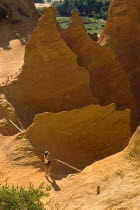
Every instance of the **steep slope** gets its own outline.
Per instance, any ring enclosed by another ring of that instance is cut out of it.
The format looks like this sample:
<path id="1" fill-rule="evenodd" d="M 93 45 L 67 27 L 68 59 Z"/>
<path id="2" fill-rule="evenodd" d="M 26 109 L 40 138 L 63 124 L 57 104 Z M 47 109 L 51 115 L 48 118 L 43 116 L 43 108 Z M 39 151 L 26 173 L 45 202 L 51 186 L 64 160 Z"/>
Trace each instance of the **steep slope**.
<path id="1" fill-rule="evenodd" d="M 50 153 L 52 158 L 57 158 L 74 166 L 81 169 L 90 164 L 94 161 L 104 158 L 110 155 L 120 151 L 128 145 L 129 138 L 131 135 L 129 124 L 130 120 L 130 114 L 129 110 L 123 111 L 116 111 L 114 103 L 113 105 L 102 107 L 98 105 L 91 105 L 80 109 L 76 109 L 68 112 L 52 113 L 46 113 L 40 114 L 36 116 L 33 123 L 26 131 L 23 138 L 31 144 L 34 148 L 34 149 L 44 153 L 44 150 L 48 150 Z M 62 165 L 56 165 L 51 169 L 60 173 L 62 172 L 68 173 L 72 171 L 68 168 Z M 13 149 L 10 149 L 9 153 L 13 151 Z M 10 157 L 14 157 L 14 155 L 10 155 Z M 21 155 L 19 152 L 19 156 Z"/>
<path id="2" fill-rule="evenodd" d="M 13 184 L 28 187 L 31 182 L 34 186 L 39 186 L 41 182 L 46 181 L 44 175 L 37 166 L 37 164 L 40 160 L 39 159 L 34 153 L 33 147 L 31 146 L 29 142 L 26 141 L 21 139 L 23 135 L 23 133 L 22 133 L 15 136 L 8 136 L 8 137 L 0 135 L 0 185 L 5 184 L 6 182 L 12 186 Z"/>
<path id="3" fill-rule="evenodd" d="M 96 96 L 98 100 L 100 105 L 107 105 L 111 103 L 116 103 L 117 109 L 123 109 L 130 108 L 132 111 L 132 127 L 135 129 L 140 121 L 138 108 L 134 97 L 133 97 L 131 89 L 127 75 L 118 61 L 117 57 L 115 55 L 112 51 L 101 46 L 97 43 L 92 40 L 86 32 L 82 24 L 82 20 L 79 16 L 79 11 L 74 11 L 71 19 L 71 23 L 69 27 L 65 30 L 58 27 L 62 34 L 63 38 L 68 45 L 74 52 L 77 56 L 77 59 L 80 66 L 87 68 L 90 74 L 90 86 L 92 91 Z"/>
<path id="4" fill-rule="evenodd" d="M 100 44 L 110 48 L 115 52 L 117 56 L 125 71 L 127 72 L 132 89 L 134 95 L 136 99 L 139 106 L 140 108 L 140 96 L 139 92 L 140 86 L 140 26 L 139 28 L 140 22 L 140 1 L 134 0 L 113 0 L 111 4 L 109 12 L 109 16 L 105 27 L 100 37 L 99 42 Z"/>
<path id="5" fill-rule="evenodd" d="M 22 122 L 25 126 L 29 125 L 36 114 L 46 111 L 53 112 L 57 112 L 65 110 L 70 110 L 74 108 L 79 108 L 87 105 L 96 103 L 96 98 L 92 96 L 89 86 L 89 75 L 86 69 L 78 66 L 77 61 L 77 57 L 66 44 L 61 37 L 61 35 L 56 26 L 57 22 L 55 18 L 57 13 L 56 8 L 51 8 L 46 9 L 45 13 L 39 21 L 38 27 L 33 33 L 30 40 L 26 45 L 24 63 L 22 70 L 18 76 L 12 81 L 7 85 L 3 86 L 0 90 L 4 92 L 9 102 L 13 104 Z"/>
<path id="6" fill-rule="evenodd" d="M 18 69 L 22 66 L 24 62 L 24 58 L 25 46 L 21 44 L 20 40 L 15 39 L 10 41 L 8 46 L 7 49 L 3 49 L 3 47 L 0 47 L 0 83 L 4 82 L 7 78 L 7 77 L 15 74 L 19 71 Z M 7 36 L 4 33 L 2 34 L 5 36 Z M 9 36 L 9 34 L 7 31 L 6 34 L 8 33 Z M 5 31 L 4 29 L 3 33 Z"/>
<path id="7" fill-rule="evenodd" d="M 5 38 L 5 42 L 17 37 L 15 31 L 22 36 L 24 36 L 30 33 L 36 26 L 37 21 L 39 17 L 39 15 L 35 7 L 34 2 L 33 0 L 26 0 L 28 1 L 20 0 L 1 0 L 0 3 L 0 7 L 2 7 L 5 11 L 6 15 L 5 16 L 0 24 L 0 28 L 4 26 L 3 25 L 7 27 L 11 33 L 10 35 L 12 35 L 9 37 L 2 37 L 2 35 L 0 35 L 0 40 L 2 40 Z M 6 38 L 9 38 L 9 40 L 6 40 Z"/>
<path id="8" fill-rule="evenodd" d="M 54 193 L 53 198 L 51 209 L 54 210 L 59 209 L 59 210 L 63 209 L 67 210 L 71 209 L 84 210 L 110 210 L 123 209 L 127 210 L 140 208 L 140 128 L 139 126 L 129 143 L 127 148 L 122 152 L 95 163 L 90 166 L 86 167 L 79 175 L 67 178 L 60 187 L 61 187 L 61 191 L 58 193 Z"/>
<path id="9" fill-rule="evenodd" d="M 4 16 L 1 22 L 0 20 L 0 82 L 2 82 L 9 76 L 13 74 L 23 65 L 23 61 L 25 46 L 26 41 L 28 40 L 30 35 L 35 28 L 37 24 L 37 21 L 39 17 L 39 15 L 35 7 L 33 0 L 1 0 L 0 3 L 0 8 L 5 10 L 5 18 Z"/>

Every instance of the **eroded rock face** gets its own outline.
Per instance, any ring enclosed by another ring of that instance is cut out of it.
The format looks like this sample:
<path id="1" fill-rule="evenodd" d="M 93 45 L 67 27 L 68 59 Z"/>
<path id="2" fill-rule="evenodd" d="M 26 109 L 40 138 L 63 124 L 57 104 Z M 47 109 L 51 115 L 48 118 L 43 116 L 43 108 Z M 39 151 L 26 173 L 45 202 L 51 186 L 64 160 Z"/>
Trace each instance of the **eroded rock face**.
<path id="1" fill-rule="evenodd" d="M 97 43 L 91 40 L 91 39 L 83 27 L 82 20 L 79 16 L 79 11 L 74 11 L 71 19 L 71 23 L 69 27 L 65 30 L 58 27 L 62 34 L 63 38 L 67 44 L 74 52 L 77 56 L 77 59 L 80 66 L 87 68 L 90 74 L 90 86 L 93 93 L 98 99 L 100 105 L 107 105 L 111 103 L 116 103 L 117 109 L 123 109 L 130 108 L 132 112 L 132 120 L 134 124 L 131 127 L 136 128 L 140 120 L 139 117 L 139 111 L 136 102 L 135 98 L 133 97 L 127 74 L 126 73 L 118 61 L 117 57 L 113 51 L 101 46 Z"/>
<path id="2" fill-rule="evenodd" d="M 0 152 L 4 153 L 5 158 L 6 156 L 7 161 L 10 161 L 10 164 L 12 164 L 15 166 L 29 166 L 39 168 L 41 167 L 40 154 L 38 154 L 36 148 L 28 141 L 29 140 L 24 138 L 24 132 L 22 132 L 12 137 L 2 144 L 0 148 Z M 43 158 L 43 155 L 42 156 Z"/>
<path id="3" fill-rule="evenodd" d="M 28 19 L 29 23 L 32 18 L 32 21 L 38 20 L 39 15 L 35 7 L 34 2 L 33 0 L 29 0 L 25 1 L 21 0 L 1 0 L 0 5 L 0 6 L 4 8 L 6 12 L 6 16 L 8 16 L 4 18 L 8 20 L 13 19 L 15 19 L 15 21 L 26 21 Z"/>
<path id="4" fill-rule="evenodd" d="M 26 45 L 25 54 L 24 64 L 21 72 L 14 81 L 5 86 L 1 88 L 6 95 L 8 99 L 15 107 L 23 123 L 27 125 L 31 122 L 36 113 L 40 113 L 46 111 L 53 112 L 57 112 L 65 110 L 70 110 L 74 108 L 79 108 L 87 105 L 96 103 L 96 98 L 91 94 L 89 86 L 89 76 L 88 71 L 84 68 L 78 66 L 77 61 L 77 57 L 66 44 L 61 37 L 61 33 L 57 29 L 57 24 L 56 17 L 57 13 L 56 9 L 49 7 L 39 21 L 38 27 L 33 33 L 30 40 Z"/>
<path id="5" fill-rule="evenodd" d="M 18 133 L 18 130 L 8 121 L 10 120 L 20 127 L 20 124 L 16 115 L 14 107 L 7 101 L 3 95 L 0 95 L 0 133 L 4 135 L 9 135 L 7 136 L 13 135 L 17 133 Z"/>
<path id="6" fill-rule="evenodd" d="M 0 24 L 0 31 L 1 29 L 0 38 L 0 47 L 7 48 L 9 44 L 10 41 L 16 39 L 22 39 L 23 37 L 27 39 L 28 39 L 28 37 L 33 31 L 36 27 L 38 18 L 39 18 L 39 14 L 35 7 L 34 2 L 33 0 L 26 0 L 28 1 L 20 0 L 1 0 L 0 3 L 0 7 L 2 7 L 5 11 L 5 17 L 3 17 L 2 21 Z M 23 41 L 22 44 L 25 44 Z"/>
<path id="7" fill-rule="evenodd" d="M 125 71 L 127 72 L 132 89 L 134 95 L 136 99 L 139 106 L 140 108 L 140 96 L 139 92 L 140 86 L 140 1 L 136 0 L 113 0 L 111 4 L 109 12 L 109 16 L 105 27 L 100 37 L 99 42 L 100 44 L 110 48 L 115 52 L 117 56 Z"/>
<path id="8" fill-rule="evenodd" d="M 29 0 L 25 1 L 21 0 L 5 0 L 9 2 L 10 2 L 10 3 L 15 5 L 17 10 L 19 14 L 24 15 L 24 12 L 27 17 L 29 16 L 32 17 L 37 18 L 38 14 L 38 13 L 35 7 L 34 2 L 33 0 Z M 23 12 L 21 11 L 22 9 L 23 11 Z"/>
<path id="9" fill-rule="evenodd" d="M 60 185 L 61 191 L 52 195 L 53 199 L 51 205 L 51 210 L 60 209 L 58 210 L 67 209 L 65 210 L 74 209 L 86 209 L 90 210 L 97 209 L 104 210 L 108 209 L 112 210 L 119 209 L 127 209 L 125 210 L 134 209 L 139 209 L 140 207 L 140 153 L 140 126 L 137 130 L 133 136 L 127 148 L 122 152 L 104 159 L 93 164 L 87 167 L 78 175 L 72 177 L 68 177 L 64 182 L 63 180 L 63 185 Z"/>
<path id="10" fill-rule="evenodd" d="M 59 159 L 80 169 L 82 169 L 86 166 L 98 160 L 106 157 L 120 151 L 121 150 L 126 147 L 127 144 L 131 135 L 129 124 L 130 120 L 130 110 L 122 111 L 116 111 L 114 103 L 113 105 L 102 107 L 98 105 L 91 105 L 80 109 L 76 109 L 68 112 L 52 113 L 46 113 L 40 114 L 36 116 L 33 123 L 27 130 L 24 135 L 24 139 L 28 140 L 33 147 L 43 153 L 44 153 L 44 150 L 48 150 L 52 158 Z M 56 172 L 65 173 L 72 172 L 72 170 L 60 164 L 57 164 L 51 169 Z"/>
<path id="11" fill-rule="evenodd" d="M 140 156 L 140 125 L 132 137 L 130 141 L 128 146 L 127 147 L 124 152 L 125 156 L 131 159 L 136 158 L 134 159 L 138 159 L 138 163 L 140 166 L 140 158 L 139 160 Z"/>
<path id="12" fill-rule="evenodd" d="M 115 47 L 121 47 L 131 43 L 131 42 L 140 40 L 140 30 L 139 26 L 140 20 L 140 1 L 136 0 L 113 0 L 110 6 L 108 19 L 105 27 L 100 37 L 99 41 L 101 45 L 105 45 Z"/>

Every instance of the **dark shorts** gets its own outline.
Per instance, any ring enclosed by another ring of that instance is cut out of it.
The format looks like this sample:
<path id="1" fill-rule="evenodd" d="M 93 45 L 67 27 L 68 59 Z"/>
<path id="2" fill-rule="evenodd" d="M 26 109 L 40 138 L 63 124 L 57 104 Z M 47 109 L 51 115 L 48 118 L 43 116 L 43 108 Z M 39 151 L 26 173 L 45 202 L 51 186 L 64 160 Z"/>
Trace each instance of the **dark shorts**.
<path id="1" fill-rule="evenodd" d="M 48 161 L 48 163 L 45 163 L 45 168 L 49 168 L 51 165 L 51 161 Z"/>

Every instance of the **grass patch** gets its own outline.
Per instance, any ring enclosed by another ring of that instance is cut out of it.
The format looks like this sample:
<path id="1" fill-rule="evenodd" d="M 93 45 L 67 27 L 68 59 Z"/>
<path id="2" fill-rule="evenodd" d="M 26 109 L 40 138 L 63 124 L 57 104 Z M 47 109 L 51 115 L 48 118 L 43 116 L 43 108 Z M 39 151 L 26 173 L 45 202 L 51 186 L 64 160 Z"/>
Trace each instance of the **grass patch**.
<path id="1" fill-rule="evenodd" d="M 13 185 L 11 188 L 7 183 L 1 187 L 0 190 L 0 210 L 42 210 L 45 204 L 41 201 L 39 200 L 43 197 L 48 197 L 49 195 L 48 191 L 51 189 L 50 186 L 45 187 L 43 182 L 42 182 L 38 188 L 34 188 L 34 187 L 31 183 L 27 189 L 23 187 L 15 186 Z"/>
<path id="2" fill-rule="evenodd" d="M 83 24 L 85 28 L 88 33 L 97 33 L 99 35 L 103 29 L 105 25 L 106 21 L 102 19 L 98 19 L 86 17 L 82 17 L 83 23 Z M 57 17 L 57 19 L 59 22 L 62 28 L 66 29 L 69 26 L 70 22 L 70 17 Z"/>

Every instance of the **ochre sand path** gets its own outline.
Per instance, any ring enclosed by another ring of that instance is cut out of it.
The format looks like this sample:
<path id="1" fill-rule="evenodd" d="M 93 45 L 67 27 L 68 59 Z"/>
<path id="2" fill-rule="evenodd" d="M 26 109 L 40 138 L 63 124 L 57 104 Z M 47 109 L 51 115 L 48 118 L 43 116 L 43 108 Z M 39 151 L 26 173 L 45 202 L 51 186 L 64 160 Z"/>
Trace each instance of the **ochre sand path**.
<path id="1" fill-rule="evenodd" d="M 16 73 L 20 67 L 22 67 L 24 56 L 25 46 L 20 42 L 21 41 L 17 39 L 15 40 L 11 40 L 7 48 L 4 48 L 0 47 L 0 82 L 4 81 L 7 77 L 8 76 L 12 75 Z"/>
<path id="2" fill-rule="evenodd" d="M 31 182 L 35 187 L 37 187 L 42 183 L 44 182 L 44 186 L 50 185 L 51 187 L 52 185 L 50 192 L 49 190 L 50 196 L 41 199 L 45 202 L 51 199 L 51 195 L 54 191 L 58 191 L 60 190 L 59 185 L 63 182 L 65 175 L 57 174 L 59 175 L 51 175 L 52 179 L 50 178 L 47 180 L 44 175 L 44 172 L 39 169 L 40 168 L 35 168 L 35 167 L 31 165 L 29 167 L 28 162 L 27 164 L 28 166 L 23 165 L 19 165 L 18 162 L 19 161 L 18 158 L 15 164 L 11 159 L 10 161 L 10 155 L 8 155 L 5 148 L 3 148 L 3 146 L 4 144 L 9 142 L 12 141 L 13 137 L 14 136 L 7 136 L 7 137 L 0 134 L 0 166 L 1 164 L 0 171 L 0 187 L 5 184 L 7 183 L 11 185 L 17 185 L 21 186 L 28 187 Z M 27 162 L 30 161 L 28 158 L 28 153 L 27 156 Z"/>

